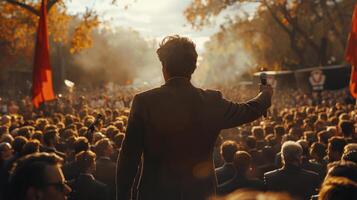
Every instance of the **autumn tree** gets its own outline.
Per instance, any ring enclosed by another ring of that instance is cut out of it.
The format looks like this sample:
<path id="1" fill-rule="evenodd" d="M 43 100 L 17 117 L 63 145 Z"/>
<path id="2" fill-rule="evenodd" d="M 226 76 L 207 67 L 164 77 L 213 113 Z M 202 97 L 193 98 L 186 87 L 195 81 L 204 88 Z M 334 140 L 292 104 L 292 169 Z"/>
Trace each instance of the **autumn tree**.
<path id="1" fill-rule="evenodd" d="M 0 0 L 0 85 L 2 81 L 13 80 L 9 76 L 9 71 L 15 71 L 26 72 L 29 77 L 32 70 L 33 49 L 34 49 L 36 29 L 38 24 L 39 12 L 41 0 Z M 81 51 L 92 46 L 92 31 L 101 23 L 94 7 L 87 10 L 81 13 L 69 14 L 67 6 L 69 1 L 65 0 L 48 0 L 47 6 L 48 14 L 48 26 L 50 39 L 52 67 L 56 75 L 54 76 L 55 86 L 60 84 L 64 77 L 60 71 L 63 71 L 64 55 L 67 51 L 73 54 Z"/>
<path id="2" fill-rule="evenodd" d="M 211 49 L 214 50 L 215 40 L 227 40 L 226 36 L 234 35 L 236 44 L 243 45 L 244 50 L 251 56 L 255 62 L 251 64 L 272 68 L 275 66 L 281 66 L 285 68 L 290 68 L 324 65 L 343 62 L 343 56 L 348 33 L 350 29 L 350 22 L 355 0 L 314 0 L 310 1 L 292 0 L 227 0 L 223 1 L 209 0 L 194 0 L 184 13 L 187 19 L 192 25 L 195 28 L 201 29 L 210 24 L 223 12 L 227 10 L 231 11 L 234 10 L 237 14 L 229 17 L 222 25 L 221 31 L 212 37 Z M 256 6 L 256 10 L 254 14 L 246 13 L 246 6 Z M 228 40 L 232 40 L 229 36 Z"/>
<path id="3" fill-rule="evenodd" d="M 28 51 L 32 49 L 34 42 L 33 37 L 37 27 L 37 23 L 39 15 L 39 8 L 41 0 L 1 0 L 0 5 L 0 16 L 2 31 L 0 34 L 0 40 L 5 43 L 10 44 L 11 51 L 22 50 Z M 98 26 L 99 22 L 98 17 L 94 10 L 89 9 L 84 13 L 80 14 L 78 18 L 80 19 L 71 33 L 69 30 L 71 20 L 76 16 L 72 16 L 67 13 L 66 1 L 62 0 L 48 0 L 47 7 L 49 15 L 49 33 L 53 41 L 61 43 L 70 43 L 72 47 L 72 52 L 76 52 L 82 49 L 90 47 L 91 43 L 91 39 L 90 34 L 93 29 Z"/>

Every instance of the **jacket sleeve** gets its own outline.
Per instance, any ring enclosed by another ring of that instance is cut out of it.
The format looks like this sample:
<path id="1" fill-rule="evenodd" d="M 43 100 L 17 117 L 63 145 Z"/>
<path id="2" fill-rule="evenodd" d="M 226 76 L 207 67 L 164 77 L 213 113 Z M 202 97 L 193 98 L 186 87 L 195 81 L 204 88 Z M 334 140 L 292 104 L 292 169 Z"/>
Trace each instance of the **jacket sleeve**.
<path id="1" fill-rule="evenodd" d="M 128 121 L 128 125 L 127 130 L 120 153 L 117 163 L 116 185 L 117 189 L 117 200 L 130 199 L 131 190 L 135 176 L 137 172 L 138 167 L 143 149 L 144 120 L 143 115 L 143 106 L 140 101 L 138 96 L 134 96 L 133 103 L 130 113 Z"/>
<path id="2" fill-rule="evenodd" d="M 220 105 L 223 114 L 222 129 L 232 128 L 243 124 L 251 122 L 257 119 L 265 113 L 267 109 L 271 106 L 271 95 L 265 92 L 260 92 L 256 97 L 246 102 L 242 103 L 235 103 L 227 100 L 223 98 L 219 92 L 220 98 Z"/>

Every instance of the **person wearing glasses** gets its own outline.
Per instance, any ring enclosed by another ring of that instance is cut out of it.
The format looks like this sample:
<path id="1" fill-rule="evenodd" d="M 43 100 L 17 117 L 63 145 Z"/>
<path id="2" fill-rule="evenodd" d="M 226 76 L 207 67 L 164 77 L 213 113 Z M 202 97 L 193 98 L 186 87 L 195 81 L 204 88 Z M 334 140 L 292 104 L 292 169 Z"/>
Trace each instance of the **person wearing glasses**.
<path id="1" fill-rule="evenodd" d="M 7 197 L 8 200 L 63 200 L 67 199 L 67 195 L 71 192 L 71 188 L 67 185 L 61 169 L 61 165 L 63 161 L 63 159 L 53 153 L 35 153 L 26 156 L 17 161 L 14 165 L 11 171 L 10 181 L 9 186 L 9 191 Z"/>

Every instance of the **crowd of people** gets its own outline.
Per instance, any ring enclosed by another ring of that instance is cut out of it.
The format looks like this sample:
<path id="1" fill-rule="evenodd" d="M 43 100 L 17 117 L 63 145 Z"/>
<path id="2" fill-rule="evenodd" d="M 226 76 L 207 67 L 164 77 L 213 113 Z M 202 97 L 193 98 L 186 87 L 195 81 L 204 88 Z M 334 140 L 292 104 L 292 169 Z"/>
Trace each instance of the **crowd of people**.
<path id="1" fill-rule="evenodd" d="M 321 93 L 318 99 L 299 92 L 282 92 L 275 95 L 272 108 L 266 117 L 233 129 L 222 131 L 218 139 L 213 153 L 217 182 L 217 194 L 223 196 L 228 194 L 232 196 L 237 189 L 249 189 L 257 191 L 284 192 L 295 198 L 304 199 L 357 199 L 357 136 L 355 132 L 357 113 L 353 104 L 346 104 L 345 91 L 334 91 Z M 74 200 L 115 199 L 116 188 L 115 177 L 117 159 L 125 134 L 131 102 L 134 92 L 130 92 L 116 104 L 110 102 L 118 102 L 118 96 L 108 98 L 104 89 L 97 92 L 98 96 L 83 96 L 70 94 L 57 99 L 38 110 L 34 110 L 29 98 L 16 101 L 1 102 L 0 151 L 0 191 L 1 199 L 24 199 L 29 195 L 34 197 L 48 195 L 47 198 L 54 199 L 59 193 Z M 225 93 L 227 97 L 235 101 L 249 98 L 249 91 L 242 91 L 235 89 L 226 89 Z M 247 95 L 242 97 L 240 93 Z"/>
<path id="2" fill-rule="evenodd" d="M 191 76 L 196 68 L 198 54 L 193 43 L 190 39 L 176 35 L 164 38 L 157 51 L 165 82 L 163 86 L 134 95 L 139 90 L 123 86 L 117 90 L 108 89 L 73 91 L 64 96 L 60 95 L 54 100 L 34 110 L 30 98 L 0 100 L 0 199 L 13 200 L 73 200 L 122 200 L 130 199 L 153 200 L 201 200 L 209 198 L 228 199 L 303 199 L 336 200 L 357 199 L 357 137 L 356 132 L 357 108 L 346 91 L 323 91 L 306 94 L 300 91 L 276 91 L 268 84 L 259 85 L 259 91 L 249 88 L 223 87 L 220 91 L 200 89 L 191 84 Z"/>

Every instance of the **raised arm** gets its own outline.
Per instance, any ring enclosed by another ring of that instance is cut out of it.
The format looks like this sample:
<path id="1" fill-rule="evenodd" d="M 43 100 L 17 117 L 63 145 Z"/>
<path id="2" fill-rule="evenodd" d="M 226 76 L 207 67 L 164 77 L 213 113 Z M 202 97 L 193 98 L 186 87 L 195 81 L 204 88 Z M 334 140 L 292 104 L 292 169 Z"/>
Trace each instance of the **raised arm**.
<path id="1" fill-rule="evenodd" d="M 257 119 L 265 113 L 267 109 L 271 106 L 271 100 L 273 91 L 270 85 L 261 85 L 261 92 L 254 98 L 246 102 L 242 103 L 235 103 L 227 100 L 221 97 L 221 101 L 220 103 L 222 107 L 223 111 L 223 115 L 222 128 L 224 129 L 228 128 L 232 128 L 243 124 L 251 122 Z"/>

